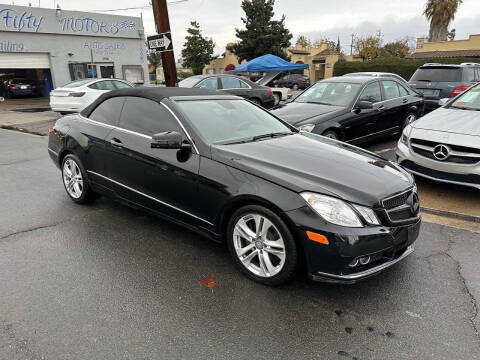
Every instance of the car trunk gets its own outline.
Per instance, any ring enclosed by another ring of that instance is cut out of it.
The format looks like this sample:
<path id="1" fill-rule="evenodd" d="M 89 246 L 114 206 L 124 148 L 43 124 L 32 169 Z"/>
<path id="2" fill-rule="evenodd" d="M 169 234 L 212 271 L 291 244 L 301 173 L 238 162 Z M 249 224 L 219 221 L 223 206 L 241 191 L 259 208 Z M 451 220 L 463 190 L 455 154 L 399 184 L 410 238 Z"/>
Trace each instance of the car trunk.
<path id="1" fill-rule="evenodd" d="M 449 98 L 456 87 L 462 84 L 463 81 L 462 76 L 462 68 L 454 66 L 442 66 L 425 66 L 418 69 L 417 70 L 409 81 L 409 85 L 417 91 L 417 92 L 422 93 L 426 100 L 439 100 L 443 98 Z"/>

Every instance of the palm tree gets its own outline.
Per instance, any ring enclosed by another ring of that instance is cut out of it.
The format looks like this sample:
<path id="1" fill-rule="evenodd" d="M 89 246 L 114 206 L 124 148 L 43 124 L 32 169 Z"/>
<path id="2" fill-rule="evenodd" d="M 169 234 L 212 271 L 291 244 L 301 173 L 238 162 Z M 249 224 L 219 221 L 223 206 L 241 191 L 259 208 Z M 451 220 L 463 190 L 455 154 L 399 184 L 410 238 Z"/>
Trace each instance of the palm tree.
<path id="1" fill-rule="evenodd" d="M 426 6 L 424 12 L 424 14 L 430 22 L 429 41 L 443 41 L 447 40 L 448 28 L 449 25 L 454 18 L 459 5 L 462 4 L 463 0 L 427 0 Z"/>

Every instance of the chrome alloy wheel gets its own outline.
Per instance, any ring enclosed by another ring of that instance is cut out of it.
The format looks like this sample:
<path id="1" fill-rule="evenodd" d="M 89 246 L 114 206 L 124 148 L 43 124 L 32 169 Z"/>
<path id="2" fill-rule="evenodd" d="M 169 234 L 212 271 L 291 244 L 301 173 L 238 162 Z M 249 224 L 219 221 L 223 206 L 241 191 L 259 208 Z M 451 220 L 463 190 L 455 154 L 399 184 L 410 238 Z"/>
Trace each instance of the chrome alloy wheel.
<path id="1" fill-rule="evenodd" d="M 83 183 L 83 179 L 82 174 L 78 165 L 73 159 L 69 159 L 64 163 L 63 170 L 63 179 L 66 190 L 72 198 L 77 199 L 81 197 L 84 189 Z"/>
<path id="2" fill-rule="evenodd" d="M 278 274 L 282 269 L 285 263 L 286 254 L 285 251 L 285 244 L 280 232 L 274 224 L 267 218 L 259 214 L 251 214 L 245 215 L 238 220 L 234 227 L 233 234 L 233 242 L 236 253 L 243 266 L 252 273 L 260 277 L 269 278 Z"/>

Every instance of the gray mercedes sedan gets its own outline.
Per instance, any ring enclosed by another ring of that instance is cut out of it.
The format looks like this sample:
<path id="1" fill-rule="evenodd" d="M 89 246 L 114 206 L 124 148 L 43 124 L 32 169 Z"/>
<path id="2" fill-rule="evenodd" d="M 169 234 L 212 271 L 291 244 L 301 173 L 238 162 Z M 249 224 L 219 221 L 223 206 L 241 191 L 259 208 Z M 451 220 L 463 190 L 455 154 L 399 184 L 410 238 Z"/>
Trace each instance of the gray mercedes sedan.
<path id="1" fill-rule="evenodd" d="M 398 163 L 415 175 L 443 182 L 464 185 L 480 189 L 480 84 L 477 84 L 458 96 L 446 102 L 443 106 L 405 127 L 397 147 L 396 154 Z"/>

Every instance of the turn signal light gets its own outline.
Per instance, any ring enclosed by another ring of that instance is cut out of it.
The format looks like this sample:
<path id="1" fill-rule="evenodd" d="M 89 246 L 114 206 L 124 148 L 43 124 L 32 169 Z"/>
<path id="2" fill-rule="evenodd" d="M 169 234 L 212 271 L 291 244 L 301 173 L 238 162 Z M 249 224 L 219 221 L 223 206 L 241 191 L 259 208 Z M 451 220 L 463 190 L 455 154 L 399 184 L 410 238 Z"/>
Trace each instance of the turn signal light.
<path id="1" fill-rule="evenodd" d="M 455 97 L 457 96 L 464 91 L 468 89 L 468 86 L 457 86 L 452 92 L 450 96 L 451 97 Z"/>
<path id="2" fill-rule="evenodd" d="M 49 127 L 48 134 L 49 135 L 54 131 L 55 125 L 52 125 Z"/>
<path id="3" fill-rule="evenodd" d="M 315 242 L 316 242 L 327 245 L 329 244 L 329 242 L 326 236 L 314 232 L 308 231 L 306 231 L 306 233 L 309 239 Z"/>
<path id="4" fill-rule="evenodd" d="M 273 90 L 270 88 L 268 88 L 267 91 L 271 94 L 273 95 Z"/>

